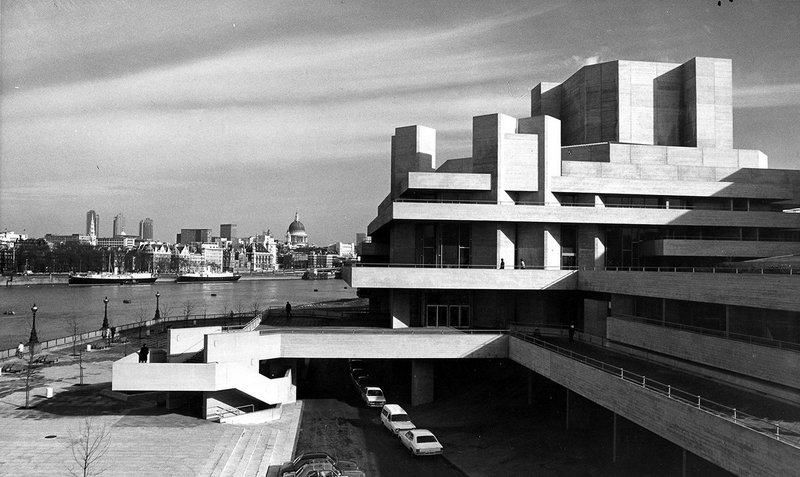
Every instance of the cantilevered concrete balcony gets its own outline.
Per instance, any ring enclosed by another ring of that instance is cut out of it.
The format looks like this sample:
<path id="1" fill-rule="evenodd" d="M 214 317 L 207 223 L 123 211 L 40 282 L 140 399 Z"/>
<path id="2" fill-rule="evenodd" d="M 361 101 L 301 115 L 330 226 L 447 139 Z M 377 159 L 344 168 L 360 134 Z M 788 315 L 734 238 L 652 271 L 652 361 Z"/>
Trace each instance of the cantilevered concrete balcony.
<path id="1" fill-rule="evenodd" d="M 640 253 L 644 256 L 664 256 L 729 257 L 770 257 L 800 254 L 800 242 L 717 240 L 679 239 L 660 239 L 645 242 L 640 245 Z"/>
<path id="2" fill-rule="evenodd" d="M 402 182 L 400 188 L 400 195 L 408 190 L 426 190 L 449 191 L 491 191 L 491 174 L 465 173 L 439 173 L 409 172 L 407 179 Z"/>
<path id="3" fill-rule="evenodd" d="M 790 270 L 785 273 L 773 273 L 769 271 L 703 268 L 694 273 L 690 267 L 678 271 L 667 271 L 668 269 L 656 269 L 652 271 L 632 270 L 581 270 L 578 275 L 578 290 L 625 295 L 634 290 L 636 295 L 670 299 L 795 311 L 800 311 L 800 296 L 797 292 L 800 287 L 800 274 Z"/>
<path id="4" fill-rule="evenodd" d="M 777 184 L 771 184 L 768 188 L 761 184 L 739 183 L 720 181 L 680 180 L 661 180 L 621 179 L 597 177 L 565 176 L 551 178 L 552 192 L 576 194 L 604 194 L 667 197 L 713 197 L 736 198 L 750 198 L 780 200 L 790 200 L 794 198 L 794 193 L 791 185 Z"/>
<path id="5" fill-rule="evenodd" d="M 368 233 L 372 234 L 393 220 L 422 221 L 512 222 L 525 223 L 596 224 L 654 226 L 664 225 L 687 226 L 721 226 L 795 228 L 800 226 L 797 215 L 778 212 L 734 211 L 720 210 L 629 207 L 609 207 L 544 205 L 442 201 L 399 200 L 386 207 L 369 225 Z"/>
<path id="6" fill-rule="evenodd" d="M 343 268 L 343 278 L 354 288 L 414 289 L 512 290 L 567 290 L 576 288 L 576 271 L 555 269 L 500 269 L 481 267 L 458 268 L 436 267 L 408 264 L 356 264 L 355 266 Z"/>

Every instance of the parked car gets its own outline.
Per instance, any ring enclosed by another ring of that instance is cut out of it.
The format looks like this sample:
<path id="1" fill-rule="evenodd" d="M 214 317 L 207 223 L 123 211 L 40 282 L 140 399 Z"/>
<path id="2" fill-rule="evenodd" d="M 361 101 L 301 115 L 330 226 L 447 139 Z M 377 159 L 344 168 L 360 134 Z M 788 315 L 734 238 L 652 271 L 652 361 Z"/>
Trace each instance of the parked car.
<path id="1" fill-rule="evenodd" d="M 399 405 L 393 404 L 385 404 L 382 409 L 381 414 L 381 420 L 384 426 L 395 434 L 404 431 L 412 429 L 416 427 L 411 421 L 406 412 Z"/>
<path id="2" fill-rule="evenodd" d="M 381 388 L 376 386 L 366 386 L 361 388 L 361 394 L 362 398 L 367 406 L 372 407 L 383 407 L 386 401 L 383 392 Z"/>
<path id="3" fill-rule="evenodd" d="M 432 432 L 426 429 L 411 429 L 400 433 L 399 434 L 400 439 L 404 446 L 408 448 L 414 455 L 437 455 L 443 453 L 443 448 Z"/>
<path id="4" fill-rule="evenodd" d="M 355 385 L 360 392 L 365 387 L 378 387 L 374 380 L 368 375 L 358 377 L 358 378 L 353 381 Z"/>
<path id="5" fill-rule="evenodd" d="M 341 470 L 329 462 L 325 461 L 312 461 L 303 465 L 295 471 L 284 474 L 282 477 L 365 477 L 365 473 L 359 469 L 355 469 Z"/>
<path id="6" fill-rule="evenodd" d="M 351 372 L 351 380 L 355 383 L 357 383 L 358 379 L 369 375 L 364 369 L 360 368 L 354 368 Z"/>
<path id="7" fill-rule="evenodd" d="M 298 455 L 291 461 L 284 464 L 280 467 L 277 475 L 280 477 L 299 477 L 307 475 L 307 471 L 315 470 L 313 466 L 307 468 L 305 472 L 303 468 L 309 464 L 329 464 L 339 472 L 359 471 L 358 465 L 353 461 L 336 459 L 326 452 L 307 452 Z M 318 472 L 325 472 L 324 468 L 317 469 L 319 477 L 326 474 Z M 364 475 L 363 472 L 360 474 L 346 474 L 355 477 Z M 344 474 L 330 474 L 333 475 L 346 475 Z"/>
<path id="8" fill-rule="evenodd" d="M 365 369 L 367 368 L 366 363 L 364 360 L 356 358 L 351 358 L 348 363 L 351 370 L 357 368 Z"/>

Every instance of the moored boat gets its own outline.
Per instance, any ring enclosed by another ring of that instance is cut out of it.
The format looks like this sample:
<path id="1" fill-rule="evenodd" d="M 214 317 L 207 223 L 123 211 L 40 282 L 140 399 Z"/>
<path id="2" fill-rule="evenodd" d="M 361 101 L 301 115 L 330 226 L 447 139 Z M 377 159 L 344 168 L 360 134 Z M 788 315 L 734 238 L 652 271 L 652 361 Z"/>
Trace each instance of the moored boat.
<path id="1" fill-rule="evenodd" d="M 224 272 L 200 271 L 196 272 L 190 272 L 179 274 L 175 281 L 178 282 L 205 282 L 228 281 L 235 281 L 240 280 L 241 276 L 228 271 Z"/>
<path id="2" fill-rule="evenodd" d="M 157 275 L 147 272 L 117 273 L 97 273 L 90 272 L 86 273 L 74 273 L 69 275 L 68 283 L 76 285 L 110 285 L 133 284 L 141 284 L 154 283 L 157 279 Z"/>

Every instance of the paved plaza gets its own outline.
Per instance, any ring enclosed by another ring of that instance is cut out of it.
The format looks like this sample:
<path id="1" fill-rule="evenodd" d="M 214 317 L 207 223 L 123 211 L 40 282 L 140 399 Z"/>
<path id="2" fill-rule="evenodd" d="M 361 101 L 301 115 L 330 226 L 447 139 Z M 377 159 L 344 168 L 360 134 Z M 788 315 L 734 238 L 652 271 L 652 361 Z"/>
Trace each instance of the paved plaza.
<path id="1" fill-rule="evenodd" d="M 89 418 L 94 429 L 105 427 L 109 434 L 107 453 L 90 469 L 105 470 L 104 475 L 125 476 L 246 476 L 265 475 L 269 465 L 284 462 L 291 458 L 301 413 L 301 403 L 284 406 L 281 419 L 264 425 L 221 425 L 160 407 L 153 400 L 123 401 L 106 396 L 111 387 L 111 371 L 113 361 L 138 349 L 138 342 L 127 345 L 116 344 L 106 349 L 82 352 L 83 382 L 81 386 L 79 359 L 73 356 L 71 347 L 46 353 L 59 360 L 50 366 L 38 367 L 31 377 L 30 409 L 25 408 L 25 372 L 2 374 L 0 382 L 0 475 L 31 476 L 54 475 L 70 475 L 70 470 L 83 475 L 73 456 L 73 439 L 79 437 L 81 428 Z M 12 359 L 0 362 L 4 367 L 18 360 Z M 52 398 L 47 398 L 47 388 L 52 388 Z"/>

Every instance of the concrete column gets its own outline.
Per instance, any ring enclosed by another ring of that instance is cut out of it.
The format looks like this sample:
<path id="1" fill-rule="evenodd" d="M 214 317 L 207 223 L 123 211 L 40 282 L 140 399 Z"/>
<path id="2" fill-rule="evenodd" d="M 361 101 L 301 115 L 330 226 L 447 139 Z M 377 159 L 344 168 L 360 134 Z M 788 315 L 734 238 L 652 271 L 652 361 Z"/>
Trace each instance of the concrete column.
<path id="1" fill-rule="evenodd" d="M 390 292 L 390 306 L 392 321 L 392 328 L 406 328 L 411 326 L 410 292 L 406 290 L 391 289 Z"/>
<path id="2" fill-rule="evenodd" d="M 432 361 L 416 360 L 412 360 L 411 398 L 411 405 L 415 406 L 432 402 L 434 398 L 434 366 Z"/>
<path id="3" fill-rule="evenodd" d="M 519 121 L 519 134 L 538 134 L 538 184 L 539 202 L 552 203 L 558 202 L 551 190 L 551 177 L 561 176 L 561 121 L 551 116 L 537 116 Z"/>
<path id="4" fill-rule="evenodd" d="M 515 247 L 516 235 L 516 228 L 515 224 L 509 223 L 497 223 L 497 233 L 496 231 L 497 254 L 496 263 L 499 265 L 502 258 L 505 264 L 505 268 L 512 269 L 515 267 L 516 253 Z"/>
<path id="5" fill-rule="evenodd" d="M 730 306 L 728 305 L 724 305 L 725 321 L 725 327 L 724 331 L 725 333 L 725 337 L 728 338 L 729 337 L 730 329 Z"/>
<path id="6" fill-rule="evenodd" d="M 396 128 L 391 144 L 391 169 L 392 173 L 391 194 L 393 198 L 398 197 L 407 183 L 408 172 L 434 172 L 436 157 L 436 133 L 434 129 L 423 126 L 416 125 L 406 127 Z"/>
<path id="7" fill-rule="evenodd" d="M 561 263 L 561 250 L 560 241 L 561 235 L 560 224 L 546 224 L 543 232 L 544 250 L 544 266 L 548 268 L 560 269 Z"/>
<path id="8" fill-rule="evenodd" d="M 570 393 L 569 389 L 566 390 L 565 415 L 565 429 L 569 431 L 569 403 Z"/>

